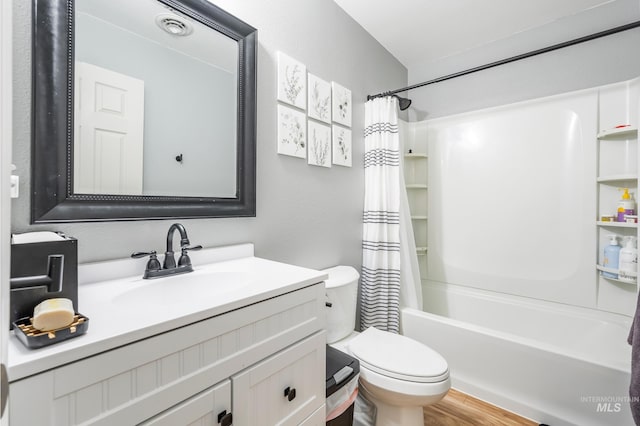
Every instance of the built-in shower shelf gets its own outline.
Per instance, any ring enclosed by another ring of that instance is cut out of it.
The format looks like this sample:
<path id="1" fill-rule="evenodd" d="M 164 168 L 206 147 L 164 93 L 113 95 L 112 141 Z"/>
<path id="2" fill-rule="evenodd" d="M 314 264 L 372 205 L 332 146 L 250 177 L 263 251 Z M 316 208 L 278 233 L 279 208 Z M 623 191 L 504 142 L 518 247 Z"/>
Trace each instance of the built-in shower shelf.
<path id="1" fill-rule="evenodd" d="M 621 283 L 632 285 L 637 285 L 637 282 L 633 282 L 625 281 L 615 278 L 607 277 L 601 274 L 601 277 L 607 280 L 616 282 Z"/>
<path id="2" fill-rule="evenodd" d="M 428 247 L 424 246 L 417 246 L 416 248 L 416 252 L 418 256 L 425 255 L 426 255 L 427 251 L 428 251 Z"/>
<path id="3" fill-rule="evenodd" d="M 612 268 L 608 268 L 601 265 L 596 265 L 597 270 L 601 271 L 601 276 L 606 279 L 612 281 L 619 282 L 627 284 L 637 284 L 636 282 L 632 282 L 621 280 L 617 278 L 613 278 L 602 275 L 602 272 L 606 272 L 618 275 L 619 271 L 618 269 Z M 637 273 L 631 272 L 627 272 L 626 274 L 633 277 L 638 277 Z"/>
<path id="4" fill-rule="evenodd" d="M 619 174 L 621 175 L 602 176 L 597 178 L 597 182 L 602 183 L 609 183 L 614 184 L 623 182 L 628 181 L 633 181 L 638 179 L 638 174 Z"/>
<path id="5" fill-rule="evenodd" d="M 622 139 L 633 138 L 637 137 L 638 129 L 636 126 L 627 126 L 623 127 L 604 130 L 598 133 L 597 137 L 601 140 L 616 139 Z"/>
<path id="6" fill-rule="evenodd" d="M 424 129 L 419 123 L 405 123 L 400 127 L 406 131 L 400 131 L 401 142 L 404 148 L 401 153 L 402 157 L 402 172 L 404 176 L 404 189 L 406 193 L 409 207 L 409 213 L 413 230 L 413 239 L 416 245 L 416 254 L 420 278 L 427 279 L 428 253 L 427 249 L 428 239 L 429 191 L 429 161 L 426 126 Z"/>
<path id="7" fill-rule="evenodd" d="M 638 223 L 615 222 L 598 221 L 597 220 L 597 225 L 599 226 L 608 227 L 629 228 L 638 228 Z"/>

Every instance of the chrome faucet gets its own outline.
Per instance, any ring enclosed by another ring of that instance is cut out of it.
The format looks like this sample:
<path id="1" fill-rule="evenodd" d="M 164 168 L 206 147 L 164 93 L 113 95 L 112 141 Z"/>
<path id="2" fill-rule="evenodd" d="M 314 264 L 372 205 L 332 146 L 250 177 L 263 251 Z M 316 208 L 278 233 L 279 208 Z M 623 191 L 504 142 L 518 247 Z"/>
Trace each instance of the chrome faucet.
<path id="1" fill-rule="evenodd" d="M 193 268 L 189 257 L 187 253 L 190 250 L 197 250 L 202 249 L 201 245 L 189 247 L 190 243 L 187 234 L 186 230 L 182 224 L 174 222 L 168 230 L 166 242 L 166 251 L 163 265 L 161 268 L 155 251 L 147 252 L 136 252 L 131 255 L 132 258 L 138 258 L 150 256 L 143 277 L 144 279 L 161 277 L 178 274 L 192 272 Z M 173 248 L 173 240 L 175 231 L 178 231 L 180 235 L 180 241 L 181 255 L 176 266 Z"/>

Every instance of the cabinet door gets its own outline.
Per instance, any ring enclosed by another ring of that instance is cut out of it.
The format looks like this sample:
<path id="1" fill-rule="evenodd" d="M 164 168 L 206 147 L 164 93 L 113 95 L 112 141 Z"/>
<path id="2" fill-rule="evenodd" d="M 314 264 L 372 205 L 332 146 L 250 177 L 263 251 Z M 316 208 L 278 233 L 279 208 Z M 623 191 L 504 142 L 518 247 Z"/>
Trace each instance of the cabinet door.
<path id="1" fill-rule="evenodd" d="M 199 426 L 215 426 L 219 424 L 218 418 L 224 412 L 228 414 L 231 412 L 231 384 L 229 380 L 223 382 L 196 395 L 189 399 L 141 424 L 141 426 L 174 426 L 178 425 Z"/>
<path id="2" fill-rule="evenodd" d="M 233 377 L 233 413 L 235 426 L 271 425 L 299 425 L 325 403 L 325 360 L 326 338 L 323 331 L 309 337 Z"/>

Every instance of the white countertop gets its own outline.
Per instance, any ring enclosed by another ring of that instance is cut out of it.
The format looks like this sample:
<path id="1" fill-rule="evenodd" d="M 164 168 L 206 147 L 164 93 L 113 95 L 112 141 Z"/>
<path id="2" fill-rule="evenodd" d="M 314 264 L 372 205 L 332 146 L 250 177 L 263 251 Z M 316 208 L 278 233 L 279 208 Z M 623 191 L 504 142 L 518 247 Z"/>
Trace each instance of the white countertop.
<path id="1" fill-rule="evenodd" d="M 12 334 L 9 339 L 8 362 L 9 381 L 13 381 L 157 334 L 161 333 L 323 281 L 328 275 L 318 271 L 253 257 L 253 245 L 230 246 L 232 255 L 224 248 L 205 250 L 197 256 L 193 255 L 194 272 L 163 278 L 148 280 L 141 279 L 145 262 L 131 259 L 93 264 L 86 268 L 79 267 L 79 274 L 84 284 L 79 285 L 78 296 L 79 312 L 90 319 L 87 334 L 40 349 L 28 349 Z M 88 282 L 96 280 L 96 273 L 109 277 L 106 281 Z M 138 269 L 134 276 L 114 277 Z M 198 263 L 206 259 L 224 259 L 213 263 Z M 243 256 L 235 259 L 228 259 L 234 256 Z"/>

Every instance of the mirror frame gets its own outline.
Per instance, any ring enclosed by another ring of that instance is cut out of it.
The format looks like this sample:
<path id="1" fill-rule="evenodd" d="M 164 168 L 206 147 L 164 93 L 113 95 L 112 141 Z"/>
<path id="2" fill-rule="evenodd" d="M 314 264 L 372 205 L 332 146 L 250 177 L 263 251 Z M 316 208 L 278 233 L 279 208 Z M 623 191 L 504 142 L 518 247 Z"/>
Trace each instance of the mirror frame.
<path id="1" fill-rule="evenodd" d="M 205 0 L 156 0 L 237 41 L 239 48 L 236 172 L 236 198 L 78 194 L 73 194 L 73 137 L 74 7 L 74 0 L 32 0 L 32 88 L 31 223 L 72 222 L 183 218 L 256 217 L 256 62 L 257 30 L 237 18 Z"/>

